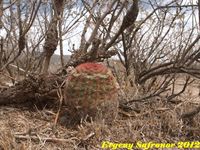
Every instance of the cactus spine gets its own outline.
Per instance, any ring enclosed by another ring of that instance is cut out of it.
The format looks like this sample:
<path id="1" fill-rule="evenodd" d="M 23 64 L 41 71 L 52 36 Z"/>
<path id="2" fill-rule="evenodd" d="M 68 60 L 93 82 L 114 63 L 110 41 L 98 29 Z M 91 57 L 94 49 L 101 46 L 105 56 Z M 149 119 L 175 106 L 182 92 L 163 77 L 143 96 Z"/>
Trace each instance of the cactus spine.
<path id="1" fill-rule="evenodd" d="M 106 119 L 109 121 L 115 118 L 117 111 L 118 102 L 117 97 L 117 93 L 116 82 L 115 78 L 112 74 L 112 73 L 107 67 L 102 64 L 96 63 L 85 63 L 76 67 L 72 72 L 67 78 L 66 80 L 65 93 L 65 103 L 69 108 L 69 109 L 73 115 L 77 118 L 84 117 L 87 115 L 93 118 L 94 119 Z"/>

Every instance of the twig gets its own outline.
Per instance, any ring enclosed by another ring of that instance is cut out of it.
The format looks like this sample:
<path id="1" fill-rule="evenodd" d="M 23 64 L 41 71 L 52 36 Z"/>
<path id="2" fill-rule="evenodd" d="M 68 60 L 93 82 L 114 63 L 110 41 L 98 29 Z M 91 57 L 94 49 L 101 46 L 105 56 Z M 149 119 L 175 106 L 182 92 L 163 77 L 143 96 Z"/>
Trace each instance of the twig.
<path id="1" fill-rule="evenodd" d="M 9 5 L 3 8 L 3 12 L 4 11 L 9 8 L 16 3 L 17 0 L 14 1 Z"/>
<path id="2" fill-rule="evenodd" d="M 181 115 L 181 118 L 192 118 L 200 112 L 200 104 L 198 107 L 193 109 L 193 110 L 186 112 Z"/>
<path id="3" fill-rule="evenodd" d="M 71 57 L 69 61 L 65 66 L 60 68 L 57 70 L 58 74 L 56 75 L 62 75 L 63 73 L 64 70 L 65 72 L 66 68 L 68 68 L 70 66 L 76 67 L 78 65 L 85 62 L 89 62 L 87 61 L 91 62 L 95 61 L 98 62 L 103 61 L 101 60 L 109 58 L 117 54 L 117 51 L 115 50 L 110 50 L 108 51 L 98 51 L 96 58 L 94 58 L 91 56 L 92 52 L 93 51 L 88 52 L 82 56 L 74 58 Z"/>
<path id="4" fill-rule="evenodd" d="M 59 108 L 57 114 L 56 112 L 56 117 L 54 123 L 55 126 L 57 124 L 60 113 L 62 107 L 63 99 L 63 94 L 61 89 L 63 86 L 65 82 L 64 80 L 58 89 L 57 92 L 57 94 L 59 98 Z M 58 83 L 57 84 L 58 86 Z"/>
<path id="5" fill-rule="evenodd" d="M 84 138 L 83 140 L 86 141 L 93 137 L 95 134 L 93 131 L 92 133 L 91 133 Z"/>
<path id="6" fill-rule="evenodd" d="M 122 110 L 120 110 L 117 112 L 127 117 L 136 117 L 137 115 L 134 111 L 134 114 L 131 114 Z"/>
<path id="7" fill-rule="evenodd" d="M 15 78 L 9 75 L 3 74 L 5 73 L 0 72 L 0 75 L 2 75 L 11 79 L 15 81 L 17 81 Z"/>
<path id="8" fill-rule="evenodd" d="M 24 140 L 29 140 L 30 139 L 36 141 L 41 141 L 42 140 L 48 142 L 62 142 L 75 143 L 71 140 L 73 139 L 67 139 L 57 138 L 53 138 L 47 137 L 49 138 L 45 137 L 39 137 L 35 136 L 23 135 L 15 135 L 13 136 L 17 139 Z"/>
<path id="9" fill-rule="evenodd" d="M 146 96 L 137 98 L 135 99 L 130 100 L 124 103 L 124 105 L 130 104 L 136 102 L 145 102 L 146 100 L 151 98 L 154 97 L 158 96 L 162 93 L 171 90 L 168 88 L 169 89 L 165 89 L 161 88 L 160 90 L 155 93 L 151 93 Z"/>
<path id="10" fill-rule="evenodd" d="M 78 145 L 85 145 L 88 140 L 95 136 L 95 133 L 93 132 L 89 134 L 84 138 L 82 139 L 81 140 Z"/>

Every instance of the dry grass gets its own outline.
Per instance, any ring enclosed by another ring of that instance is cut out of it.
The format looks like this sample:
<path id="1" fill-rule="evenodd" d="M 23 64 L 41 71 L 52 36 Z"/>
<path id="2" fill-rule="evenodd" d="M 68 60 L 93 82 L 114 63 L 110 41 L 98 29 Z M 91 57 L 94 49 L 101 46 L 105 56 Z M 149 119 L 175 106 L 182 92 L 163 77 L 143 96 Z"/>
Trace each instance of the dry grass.
<path id="1" fill-rule="evenodd" d="M 78 128 L 68 128 L 59 124 L 59 123 L 55 125 L 55 121 L 57 117 L 58 108 L 51 108 L 37 109 L 36 106 L 0 106 L 0 149 L 7 150 L 60 150 L 58 149 L 67 150 L 100 150 L 102 141 L 134 143 L 140 140 L 146 142 L 150 141 L 161 142 L 172 142 L 174 143 L 178 141 L 198 141 L 200 138 L 200 114 L 196 115 L 192 118 L 184 120 L 180 118 L 181 114 L 200 105 L 200 98 L 195 84 L 195 88 L 191 86 L 187 88 L 187 92 L 176 98 L 181 103 L 177 104 L 169 103 L 165 99 L 159 98 L 152 98 L 145 102 L 137 102 L 132 105 L 138 111 L 132 111 L 126 112 L 119 110 L 118 116 L 112 125 L 107 125 L 101 122 L 83 122 Z"/>
<path id="2" fill-rule="evenodd" d="M 200 140 L 200 114 L 196 115 L 193 119 L 189 121 L 180 119 L 180 114 L 188 110 L 193 108 L 200 103 L 199 99 L 192 100 L 188 98 L 178 105 L 167 104 L 164 100 L 158 99 L 152 99 L 151 101 L 144 103 L 138 103 L 137 106 L 141 112 L 124 112 L 120 109 L 119 112 L 118 117 L 111 126 L 103 123 L 93 122 L 89 123 L 84 121 L 79 127 L 72 129 L 58 125 L 60 124 L 55 125 L 54 121 L 56 117 L 56 110 L 47 109 L 39 110 L 34 107 L 30 111 L 30 108 L 23 106 L 17 108 L 12 106 L 0 106 L 0 149 L 8 150 L 12 149 L 21 150 L 38 150 L 40 149 L 45 150 L 64 149 L 71 150 L 75 149 L 80 150 L 88 149 L 97 150 L 101 149 L 101 141 L 124 142 L 128 142 L 133 143 L 140 140 L 145 141 L 167 142 L 186 141 Z M 179 99 L 183 99 L 183 97 L 178 97 Z"/>

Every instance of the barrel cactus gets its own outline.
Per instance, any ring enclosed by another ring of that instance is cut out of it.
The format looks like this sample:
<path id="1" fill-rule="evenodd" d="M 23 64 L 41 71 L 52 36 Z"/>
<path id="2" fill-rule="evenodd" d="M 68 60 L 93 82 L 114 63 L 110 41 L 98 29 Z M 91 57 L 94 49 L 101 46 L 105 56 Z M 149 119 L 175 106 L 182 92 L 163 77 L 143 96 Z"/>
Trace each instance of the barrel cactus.
<path id="1" fill-rule="evenodd" d="M 115 78 L 112 73 L 111 70 L 102 64 L 98 63 L 83 63 L 75 68 L 66 79 L 65 90 L 64 88 L 65 103 L 68 108 L 72 120 L 76 122 L 76 121 L 80 121 L 80 119 L 86 117 L 91 118 L 94 120 L 107 120 L 108 122 L 113 121 L 117 114 L 118 103 L 117 94 L 117 84 Z"/>

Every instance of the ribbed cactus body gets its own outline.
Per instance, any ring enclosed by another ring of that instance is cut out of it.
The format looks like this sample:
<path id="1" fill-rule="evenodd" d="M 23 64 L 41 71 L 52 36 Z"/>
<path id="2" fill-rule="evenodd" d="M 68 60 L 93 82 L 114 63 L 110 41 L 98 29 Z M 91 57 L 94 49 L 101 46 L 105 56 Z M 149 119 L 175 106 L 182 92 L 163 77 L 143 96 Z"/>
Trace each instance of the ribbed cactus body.
<path id="1" fill-rule="evenodd" d="M 88 115 L 88 114 L 94 118 L 98 116 L 99 118 L 99 114 L 100 114 L 105 117 L 104 113 L 105 114 L 113 113 L 113 109 L 117 110 L 117 104 L 118 106 L 117 98 L 117 94 L 116 81 L 110 70 L 105 66 L 101 64 L 95 63 L 85 63 L 76 67 L 68 77 L 67 77 L 65 89 L 65 104 L 74 111 L 77 111 L 72 113 L 83 114 L 80 115 L 83 116 Z M 116 113 L 113 114 L 116 115 Z"/>

